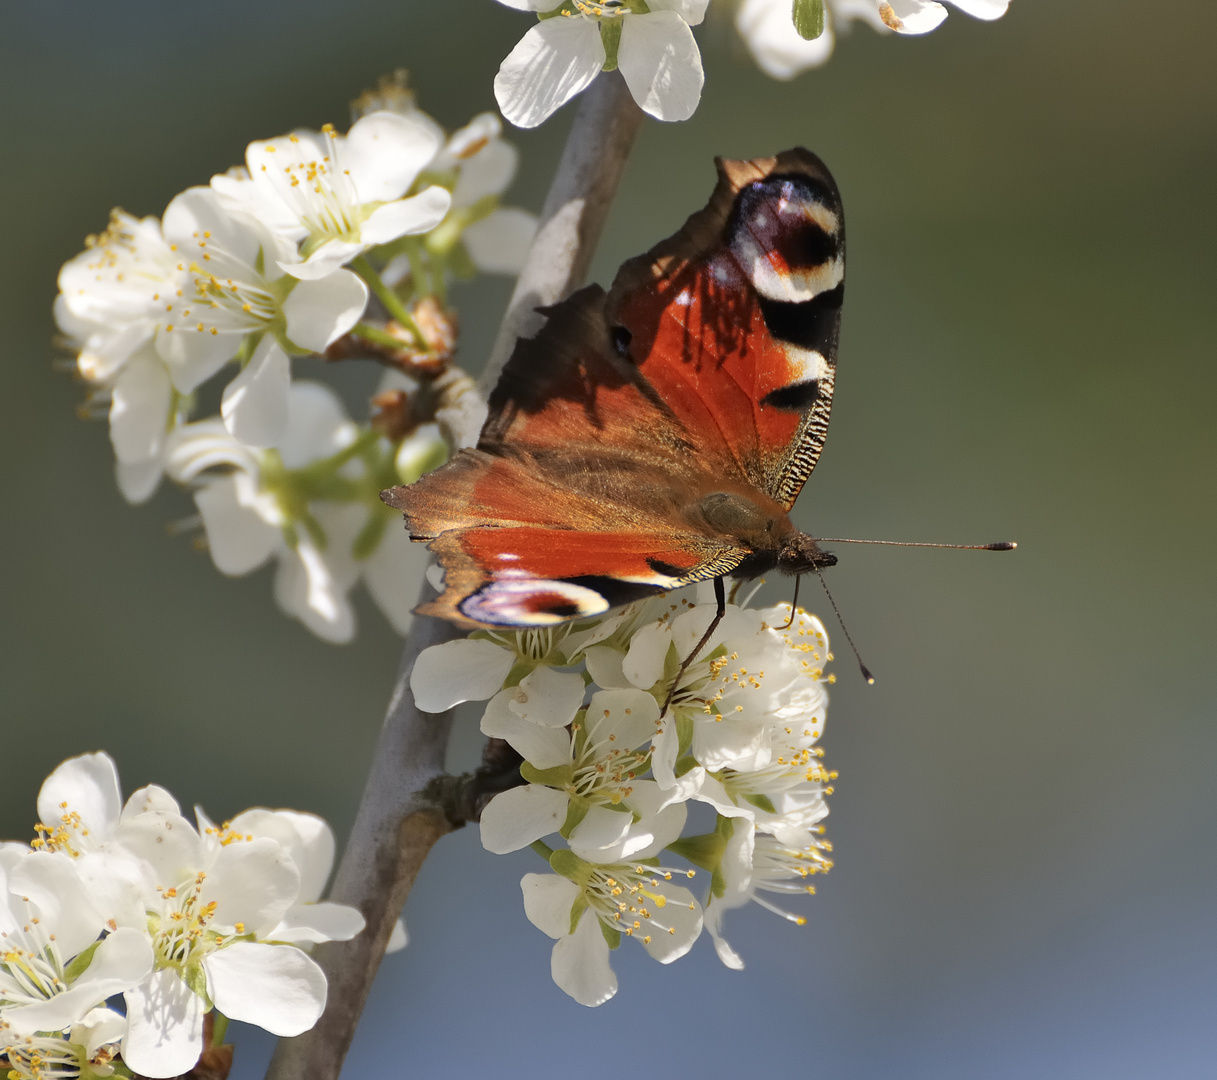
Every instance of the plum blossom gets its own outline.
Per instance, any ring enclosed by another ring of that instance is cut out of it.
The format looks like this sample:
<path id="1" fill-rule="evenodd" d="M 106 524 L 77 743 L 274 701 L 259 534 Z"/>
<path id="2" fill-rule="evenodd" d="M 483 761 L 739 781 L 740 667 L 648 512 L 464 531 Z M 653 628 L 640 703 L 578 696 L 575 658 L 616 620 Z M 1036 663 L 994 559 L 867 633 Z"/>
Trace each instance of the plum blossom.
<path id="1" fill-rule="evenodd" d="M 742 0 L 736 12 L 736 26 L 762 70 L 775 79 L 791 79 L 802 71 L 823 64 L 832 54 L 837 36 L 848 31 L 854 19 L 864 21 L 877 31 L 916 35 L 934 30 L 947 16 L 947 9 L 940 3 L 915 0 L 824 0 L 825 16 L 823 32 L 817 37 L 809 40 L 802 38 L 793 25 L 791 0 Z M 1001 17 L 1007 9 L 1009 0 L 948 0 L 962 11 L 977 18 L 989 20 Z"/>
<path id="2" fill-rule="evenodd" d="M 689 952 L 702 930 L 703 910 L 688 889 L 671 883 L 674 876 L 692 874 L 635 862 L 594 866 L 568 851 L 557 851 L 549 858 L 555 874 L 527 874 L 521 881 L 526 916 L 537 928 L 556 941 L 551 954 L 551 973 L 556 984 L 579 1003 L 592 1008 L 610 999 L 617 992 L 617 980 L 610 963 L 610 951 L 618 946 L 623 935 L 638 940 L 653 958 L 666 965 Z"/>
<path id="3" fill-rule="evenodd" d="M 688 120 L 699 103 L 704 77 L 700 53 L 690 27 L 701 23 L 709 0 L 651 0 L 645 4 L 632 0 L 567 0 L 555 6 L 552 0 L 498 0 L 511 8 L 536 12 L 540 18 L 503 62 L 494 82 L 496 99 L 504 116 L 518 127 L 535 127 L 591 83 L 601 70 L 619 69 L 638 107 L 662 121 Z"/>
<path id="4" fill-rule="evenodd" d="M 132 989 L 149 975 L 154 956 L 144 932 L 128 927 L 117 928 L 98 944 L 99 936 L 108 928 L 68 855 L 47 851 L 20 852 L 9 846 L 0 857 L 0 1019 L 16 1031 L 30 1033 L 63 1029 L 82 1020 L 90 1010 L 110 996 Z"/>
<path id="5" fill-rule="evenodd" d="M 359 435 L 335 393 L 323 384 L 302 381 L 291 383 L 284 434 L 276 450 L 260 451 L 236 439 L 216 420 L 186 424 L 175 432 L 166 455 L 170 476 L 182 483 L 201 482 L 194 495 L 214 563 L 222 573 L 239 577 L 274 559 L 279 563 L 274 592 L 280 607 L 325 640 L 347 642 L 354 634 L 354 614 L 347 596 L 361 574 L 352 548 L 366 520 L 366 511 L 357 503 L 313 499 L 307 487 L 293 481 L 300 471 L 337 455 L 341 463 L 333 471 L 333 487 L 356 481 L 362 474 L 362 463 L 355 457 L 341 462 L 343 452 L 352 449 Z M 228 467 L 226 476 L 208 471 Z"/>
<path id="6" fill-rule="evenodd" d="M 660 712 L 653 696 L 640 690 L 604 690 L 593 695 L 586 709 L 573 717 L 533 711 L 525 680 L 514 690 L 506 690 L 491 701 L 481 722 L 482 733 L 504 739 L 526 759 L 521 772 L 530 783 L 498 794 L 481 813 L 481 838 L 485 848 L 498 854 L 520 849 L 551 833 L 560 832 L 576 855 L 591 861 L 608 863 L 657 855 L 656 837 L 679 835 L 686 818 L 685 806 L 672 794 L 665 794 L 653 780 L 641 779 L 649 768 L 649 743 L 655 734 Z M 576 704 L 584 694 L 579 675 L 553 675 L 576 682 Z"/>
<path id="7" fill-rule="evenodd" d="M 384 244 L 406 235 L 425 233 L 439 224 L 449 209 L 452 198 L 445 188 L 431 184 L 415 195 L 406 194 L 440 147 L 440 137 L 431 124 L 392 112 L 380 111 L 361 117 L 344 137 L 327 124 L 320 133 L 299 130 L 289 135 L 249 144 L 246 156 L 247 175 L 220 174 L 210 181 L 221 205 L 231 213 L 249 215 L 293 246 L 302 244 L 300 251 L 278 259 L 278 265 L 290 275 L 307 280 L 321 280 L 374 245 Z"/>
<path id="8" fill-rule="evenodd" d="M 119 1052 L 119 1043 L 126 1030 L 126 1018 L 109 1008 L 94 1008 L 72 1025 L 66 1035 L 47 1032 L 32 1034 L 17 1031 L 0 1019 L 0 1057 L 4 1057 L 10 1080 L 71 1080 L 76 1077 L 97 1080 L 114 1075 L 117 1071 L 114 1062 Z"/>

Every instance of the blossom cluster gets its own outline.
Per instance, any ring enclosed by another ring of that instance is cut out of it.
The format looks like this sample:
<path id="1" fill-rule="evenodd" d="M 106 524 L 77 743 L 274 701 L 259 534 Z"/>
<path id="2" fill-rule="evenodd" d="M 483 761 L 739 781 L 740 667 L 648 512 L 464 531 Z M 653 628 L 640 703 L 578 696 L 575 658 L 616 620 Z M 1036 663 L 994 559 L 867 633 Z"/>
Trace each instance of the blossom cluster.
<path id="1" fill-rule="evenodd" d="M 787 604 L 760 610 L 732 603 L 696 657 L 690 657 L 717 612 L 717 604 L 676 594 L 640 603 L 594 620 L 529 631 L 481 632 L 424 651 L 414 669 L 411 686 L 420 709 L 439 712 L 463 700 L 489 700 L 480 722 L 483 734 L 506 742 L 520 755 L 523 784 L 494 796 L 481 813 L 481 843 L 495 854 L 531 847 L 547 860 L 550 873 L 530 873 L 522 879 L 525 914 L 535 926 L 554 940 L 550 970 L 557 985 L 584 1006 L 600 1005 L 617 991 L 609 954 L 628 936 L 663 964 L 687 954 L 704 927 L 727 967 L 744 966 L 721 932 L 725 912 L 753 901 L 801 925 L 805 919 L 776 906 L 764 894 L 812 893 L 809 878 L 831 866 L 822 825 L 834 775 L 823 768 L 819 745 L 826 714 L 828 641 L 820 620 Z M 710 875 L 700 898 L 678 881 L 694 877 L 697 867 Z M 690 806 L 701 803 L 708 828 L 689 836 Z"/>
<path id="2" fill-rule="evenodd" d="M 318 942 L 349 939 L 363 930 L 364 919 L 354 908 L 321 900 L 334 858 L 334 838 L 326 822 L 312 814 L 252 808 L 217 826 L 198 807 L 192 824 L 169 792 L 157 785 L 144 786 L 123 803 L 115 763 L 103 752 L 65 760 L 44 782 L 37 800 L 39 820 L 33 842 L 0 844 L 0 1058 L 6 1059 L 11 1080 L 111 1076 L 119 1056 L 128 1070 L 147 1077 L 173 1077 L 192 1069 L 204 1048 L 204 1019 L 208 1012 L 258 1025 L 280 1036 L 297 1035 L 313 1026 L 325 1006 L 327 979 L 305 951 Z M 121 994 L 125 1013 L 106 1005 Z"/>
<path id="3" fill-rule="evenodd" d="M 497 0 L 508 7 L 534 12 L 539 19 L 504 60 L 494 82 L 496 98 L 504 116 L 519 127 L 535 127 L 587 86 L 603 71 L 619 70 L 639 108 L 662 121 L 688 120 L 699 104 L 704 78 L 700 52 L 691 28 L 704 20 L 710 0 L 507 0 Z M 835 36 L 859 18 L 881 32 L 917 35 L 934 30 L 948 15 L 944 5 L 933 0 L 739 0 L 735 24 L 761 69 L 774 78 L 789 79 L 801 71 L 824 63 L 832 53 Z M 990 20 L 1003 16 L 1010 0 L 948 0 L 973 17 Z"/>
<path id="4" fill-rule="evenodd" d="M 448 281 L 478 272 L 517 273 L 537 224 L 534 215 L 499 204 L 517 168 L 517 151 L 502 139 L 498 116 L 486 112 L 450 135 L 417 106 L 399 77 L 355 103 L 359 117 L 347 133 L 301 131 L 249 144 L 244 164 L 174 197 L 160 219 L 113 211 L 109 226 L 61 269 L 54 315 L 90 391 L 86 411 L 108 414 L 120 490 L 131 503 L 149 499 L 164 475 L 191 489 L 216 567 L 237 576 L 274 560 L 278 565 L 275 593 L 281 607 L 327 641 L 348 641 L 355 630 L 349 592 L 361 579 L 394 626 L 403 633 L 410 621 L 413 552 L 377 493 L 443 462 L 452 435 L 432 412 L 412 407 L 423 385 L 445 370 L 455 345 L 455 319 L 446 302 Z M 292 378 L 302 362 L 321 372 L 320 356 L 333 360 L 366 355 L 390 367 L 376 399 L 383 414 L 359 424 L 350 419 L 339 396 L 323 383 Z M 228 372 L 217 416 L 195 417 L 205 385 Z"/>

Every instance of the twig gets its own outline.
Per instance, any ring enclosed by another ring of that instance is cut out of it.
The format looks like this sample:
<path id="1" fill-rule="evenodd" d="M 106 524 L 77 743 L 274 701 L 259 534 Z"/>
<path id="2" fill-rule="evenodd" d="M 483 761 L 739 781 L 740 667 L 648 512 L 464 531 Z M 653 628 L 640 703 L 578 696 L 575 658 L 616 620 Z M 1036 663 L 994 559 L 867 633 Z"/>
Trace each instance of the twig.
<path id="1" fill-rule="evenodd" d="M 336 1080 L 391 932 L 427 853 L 438 839 L 457 825 L 440 804 L 455 799 L 458 815 L 479 814 L 484 795 L 501 779 L 493 769 L 480 770 L 478 780 L 449 782 L 443 779 L 444 756 L 451 726 L 451 713 L 429 715 L 416 708 L 408 682 L 415 660 L 424 648 L 456 638 L 460 631 L 444 621 L 417 616 L 407 644 L 357 816 L 331 891 L 332 900 L 360 908 L 368 928 L 350 942 L 321 944 L 314 955 L 328 978 L 328 1004 L 314 1029 L 296 1038 L 281 1039 L 267 1075 L 268 1080 Z M 493 385 L 517 338 L 535 332 L 541 323 L 533 308 L 557 301 L 583 282 L 642 116 L 618 72 L 602 75 L 584 94 L 542 213 L 538 237 L 532 246 L 483 377 L 483 385 Z M 457 442 L 473 441 L 468 431 L 456 431 Z M 430 599 L 434 591 L 424 582 L 421 599 Z"/>

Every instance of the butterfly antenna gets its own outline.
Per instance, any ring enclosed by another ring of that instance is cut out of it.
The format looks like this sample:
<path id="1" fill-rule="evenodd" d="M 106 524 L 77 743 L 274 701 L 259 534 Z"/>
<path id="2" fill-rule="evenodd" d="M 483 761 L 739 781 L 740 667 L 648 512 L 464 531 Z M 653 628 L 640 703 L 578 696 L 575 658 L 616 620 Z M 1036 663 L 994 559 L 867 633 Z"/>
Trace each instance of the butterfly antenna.
<path id="1" fill-rule="evenodd" d="M 839 609 L 826 584 L 821 570 L 817 569 L 815 571 L 827 596 L 838 621 L 853 652 L 862 674 L 868 684 L 873 685 L 875 680 L 873 675 L 863 662 L 856 646 L 844 622 Z"/>
<path id="2" fill-rule="evenodd" d="M 715 597 L 717 608 L 716 613 L 699 641 L 682 663 L 673 680 L 666 699 L 661 710 L 661 716 L 666 713 L 671 703 L 680 680 L 686 670 L 702 650 L 721 621 L 725 613 L 726 601 L 723 576 L 714 578 Z"/>
<path id="3" fill-rule="evenodd" d="M 790 617 L 787 622 L 776 629 L 783 630 L 789 629 L 795 618 L 800 585 L 802 575 L 796 575 L 796 580 L 793 598 L 791 604 L 791 610 Z"/>
<path id="4" fill-rule="evenodd" d="M 839 538 L 830 538 L 816 537 L 818 543 L 845 543 L 933 548 L 942 548 L 968 550 L 1008 551 L 1015 550 L 1018 546 L 1016 542 L 999 542 L 977 545 L 913 542 L 867 539 Z"/>

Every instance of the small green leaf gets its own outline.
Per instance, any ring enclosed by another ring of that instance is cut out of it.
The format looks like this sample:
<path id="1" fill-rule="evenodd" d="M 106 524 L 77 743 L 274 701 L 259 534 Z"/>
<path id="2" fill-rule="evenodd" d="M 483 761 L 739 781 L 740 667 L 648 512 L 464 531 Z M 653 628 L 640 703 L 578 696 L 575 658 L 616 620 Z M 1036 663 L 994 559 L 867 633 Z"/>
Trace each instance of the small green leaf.
<path id="1" fill-rule="evenodd" d="M 602 71 L 611 71 L 616 69 L 618 65 L 618 52 L 621 38 L 622 18 L 612 18 L 600 20 L 600 32 L 606 58 L 602 67 Z"/>
<path id="2" fill-rule="evenodd" d="M 195 962 L 186 965 L 182 971 L 183 980 L 189 989 L 205 1001 L 211 1008 L 211 1002 L 207 995 L 207 984 L 206 975 L 201 962 Z"/>
<path id="3" fill-rule="evenodd" d="M 676 724 L 678 740 L 678 757 L 682 757 L 688 754 L 691 747 L 694 731 L 694 724 L 693 717 L 686 711 L 682 710 L 676 714 Z"/>
<path id="4" fill-rule="evenodd" d="M 795 29 L 804 40 L 815 40 L 824 32 L 825 24 L 825 14 L 823 0 L 793 0 L 792 15 Z"/>
<path id="5" fill-rule="evenodd" d="M 69 984 L 74 981 L 87 970 L 95 952 L 101 943 L 99 939 L 90 945 L 73 959 L 65 970 L 65 979 Z"/>
<path id="6" fill-rule="evenodd" d="M 563 788 L 573 781 L 574 767 L 570 764 L 544 769 L 538 769 L 527 762 L 523 762 L 520 767 L 520 772 L 523 779 L 530 783 L 559 788 Z"/>
<path id="7" fill-rule="evenodd" d="M 679 759 L 674 768 L 674 775 L 678 778 L 682 777 L 695 768 L 698 767 L 698 763 L 692 755 L 687 754 Z"/>

